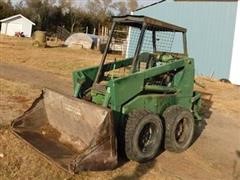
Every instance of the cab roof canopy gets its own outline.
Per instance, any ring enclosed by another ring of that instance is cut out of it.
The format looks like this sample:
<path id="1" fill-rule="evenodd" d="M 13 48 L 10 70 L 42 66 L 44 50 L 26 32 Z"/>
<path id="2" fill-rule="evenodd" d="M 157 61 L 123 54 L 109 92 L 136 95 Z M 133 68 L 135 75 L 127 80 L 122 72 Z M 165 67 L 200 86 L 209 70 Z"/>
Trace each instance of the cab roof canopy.
<path id="1" fill-rule="evenodd" d="M 113 16 L 113 22 L 119 23 L 125 25 L 131 26 L 139 28 L 141 28 L 144 23 L 147 25 L 147 29 L 151 30 L 168 31 L 183 32 L 183 33 L 187 31 L 186 28 L 185 28 L 168 23 L 152 18 L 145 16 L 127 15 L 125 16 Z"/>

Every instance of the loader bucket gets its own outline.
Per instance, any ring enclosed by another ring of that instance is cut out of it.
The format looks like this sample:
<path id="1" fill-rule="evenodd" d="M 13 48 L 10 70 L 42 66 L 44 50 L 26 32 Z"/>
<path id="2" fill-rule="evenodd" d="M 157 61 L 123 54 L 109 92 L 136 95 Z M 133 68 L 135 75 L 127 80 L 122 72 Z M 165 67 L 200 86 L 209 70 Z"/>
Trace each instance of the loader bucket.
<path id="1" fill-rule="evenodd" d="M 22 139 L 49 160 L 53 162 L 72 173 L 77 173 L 83 170 L 104 170 L 113 169 L 117 164 L 117 157 L 116 138 L 114 130 L 111 110 L 102 107 L 86 101 L 71 97 L 66 96 L 50 90 L 45 89 L 42 93 L 40 97 L 36 99 L 32 106 L 23 115 L 12 122 L 12 131 L 21 139 Z"/>

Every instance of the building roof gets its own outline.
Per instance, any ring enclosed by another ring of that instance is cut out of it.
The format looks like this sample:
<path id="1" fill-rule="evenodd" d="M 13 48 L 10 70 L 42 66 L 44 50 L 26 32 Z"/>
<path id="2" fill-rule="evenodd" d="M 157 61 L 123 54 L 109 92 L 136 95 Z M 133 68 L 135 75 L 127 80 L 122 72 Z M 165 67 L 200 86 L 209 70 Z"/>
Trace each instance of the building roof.
<path id="1" fill-rule="evenodd" d="M 178 26 L 165 22 L 152 18 L 145 16 L 129 15 L 125 15 L 127 16 L 113 16 L 113 21 L 116 22 L 123 24 L 124 24 L 135 27 L 141 28 L 142 24 L 145 23 L 148 27 L 148 29 L 157 29 L 165 31 L 172 31 L 181 32 L 185 32 L 187 31 L 186 28 L 185 28 Z"/>
<path id="2" fill-rule="evenodd" d="M 22 18 L 26 20 L 33 25 L 35 25 L 35 23 L 33 23 L 33 22 L 22 15 L 20 14 L 18 14 L 7 18 L 1 19 L 0 22 L 3 22 L 1 23 L 10 21 L 20 18 Z"/>

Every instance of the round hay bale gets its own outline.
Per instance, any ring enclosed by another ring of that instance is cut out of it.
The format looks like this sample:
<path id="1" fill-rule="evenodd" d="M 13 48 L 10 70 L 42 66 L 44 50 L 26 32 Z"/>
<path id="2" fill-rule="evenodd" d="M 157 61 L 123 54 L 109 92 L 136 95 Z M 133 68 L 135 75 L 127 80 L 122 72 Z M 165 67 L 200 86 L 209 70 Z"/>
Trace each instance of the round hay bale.
<path id="1" fill-rule="evenodd" d="M 36 47 L 46 47 L 47 44 L 46 41 L 47 43 L 46 38 L 46 32 L 44 31 L 35 31 L 33 37 L 33 41 L 32 45 Z"/>

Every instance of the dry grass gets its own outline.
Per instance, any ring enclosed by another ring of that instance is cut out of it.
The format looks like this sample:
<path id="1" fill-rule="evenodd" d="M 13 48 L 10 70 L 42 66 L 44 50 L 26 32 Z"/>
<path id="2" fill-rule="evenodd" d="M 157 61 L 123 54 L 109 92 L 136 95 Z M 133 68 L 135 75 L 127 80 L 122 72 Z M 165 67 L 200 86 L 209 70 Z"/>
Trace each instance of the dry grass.
<path id="1" fill-rule="evenodd" d="M 71 73 L 75 70 L 83 67 L 95 65 L 99 64 L 102 55 L 98 51 L 92 50 L 80 49 L 76 49 L 64 47 L 57 47 L 53 46 L 46 48 L 37 48 L 32 46 L 32 40 L 25 38 L 21 38 L 2 36 L 0 34 L 0 47 L 1 51 L 0 56 L 0 62 L 3 63 L 16 64 L 20 64 L 29 67 L 43 70 L 47 71 L 63 76 L 67 77 L 71 77 Z M 116 58 L 118 59 L 121 57 L 118 55 L 110 55 L 109 58 L 112 59 Z"/>
<path id="2" fill-rule="evenodd" d="M 0 78 L 0 124 L 3 125 L 9 124 L 10 121 L 15 118 L 26 109 L 30 106 L 33 100 L 40 94 L 40 90 L 34 89 L 29 86 L 25 84 L 17 83 L 13 83 L 9 81 Z"/>
<path id="3" fill-rule="evenodd" d="M 240 92 L 240 86 L 236 86 L 231 84 L 223 83 L 215 79 L 211 79 L 204 77 L 199 77 L 195 80 L 203 87 L 197 86 L 196 85 L 196 90 L 200 91 L 202 93 L 202 97 L 205 99 L 210 100 L 212 103 L 212 108 L 215 109 L 221 110 L 222 112 L 229 113 L 239 113 L 240 101 L 240 96 L 239 98 Z"/>
<path id="4" fill-rule="evenodd" d="M 0 115 L 1 119 L 0 134 L 0 154 L 3 154 L 4 157 L 0 157 L 0 179 L 59 179 L 113 179 L 121 176 L 126 177 L 134 177 L 136 178 L 144 175 L 147 177 L 154 177 L 150 174 L 144 174 L 148 169 L 148 167 L 151 167 L 151 164 L 144 165 L 139 168 L 137 163 L 128 163 L 121 167 L 113 171 L 99 172 L 84 172 L 79 175 L 74 176 L 49 163 L 36 152 L 32 149 L 22 142 L 10 132 L 9 125 L 11 121 L 22 114 L 26 110 L 29 108 L 35 98 L 39 96 L 41 92 L 39 89 L 34 89 L 28 85 L 22 83 L 12 82 L 2 79 L 0 79 Z"/>
<path id="5" fill-rule="evenodd" d="M 28 85 L 20 83 L 12 82 L 6 80 L 0 79 L 0 122 L 1 125 L 5 125 L 0 128 L 0 152 L 5 156 L 0 159 L 0 179 L 32 179 L 36 178 L 42 179 L 46 179 L 46 177 L 53 178 L 60 178 L 67 177 L 64 173 L 58 172 L 57 168 L 52 167 L 38 156 L 32 150 L 17 139 L 14 135 L 10 133 L 8 126 L 11 121 L 15 118 L 22 114 L 25 110 L 29 108 L 35 98 L 39 96 L 41 90 L 34 89 Z M 47 176 L 46 172 L 44 173 L 43 169 L 49 169 L 51 173 Z M 34 161 L 34 167 L 32 164 Z"/>

